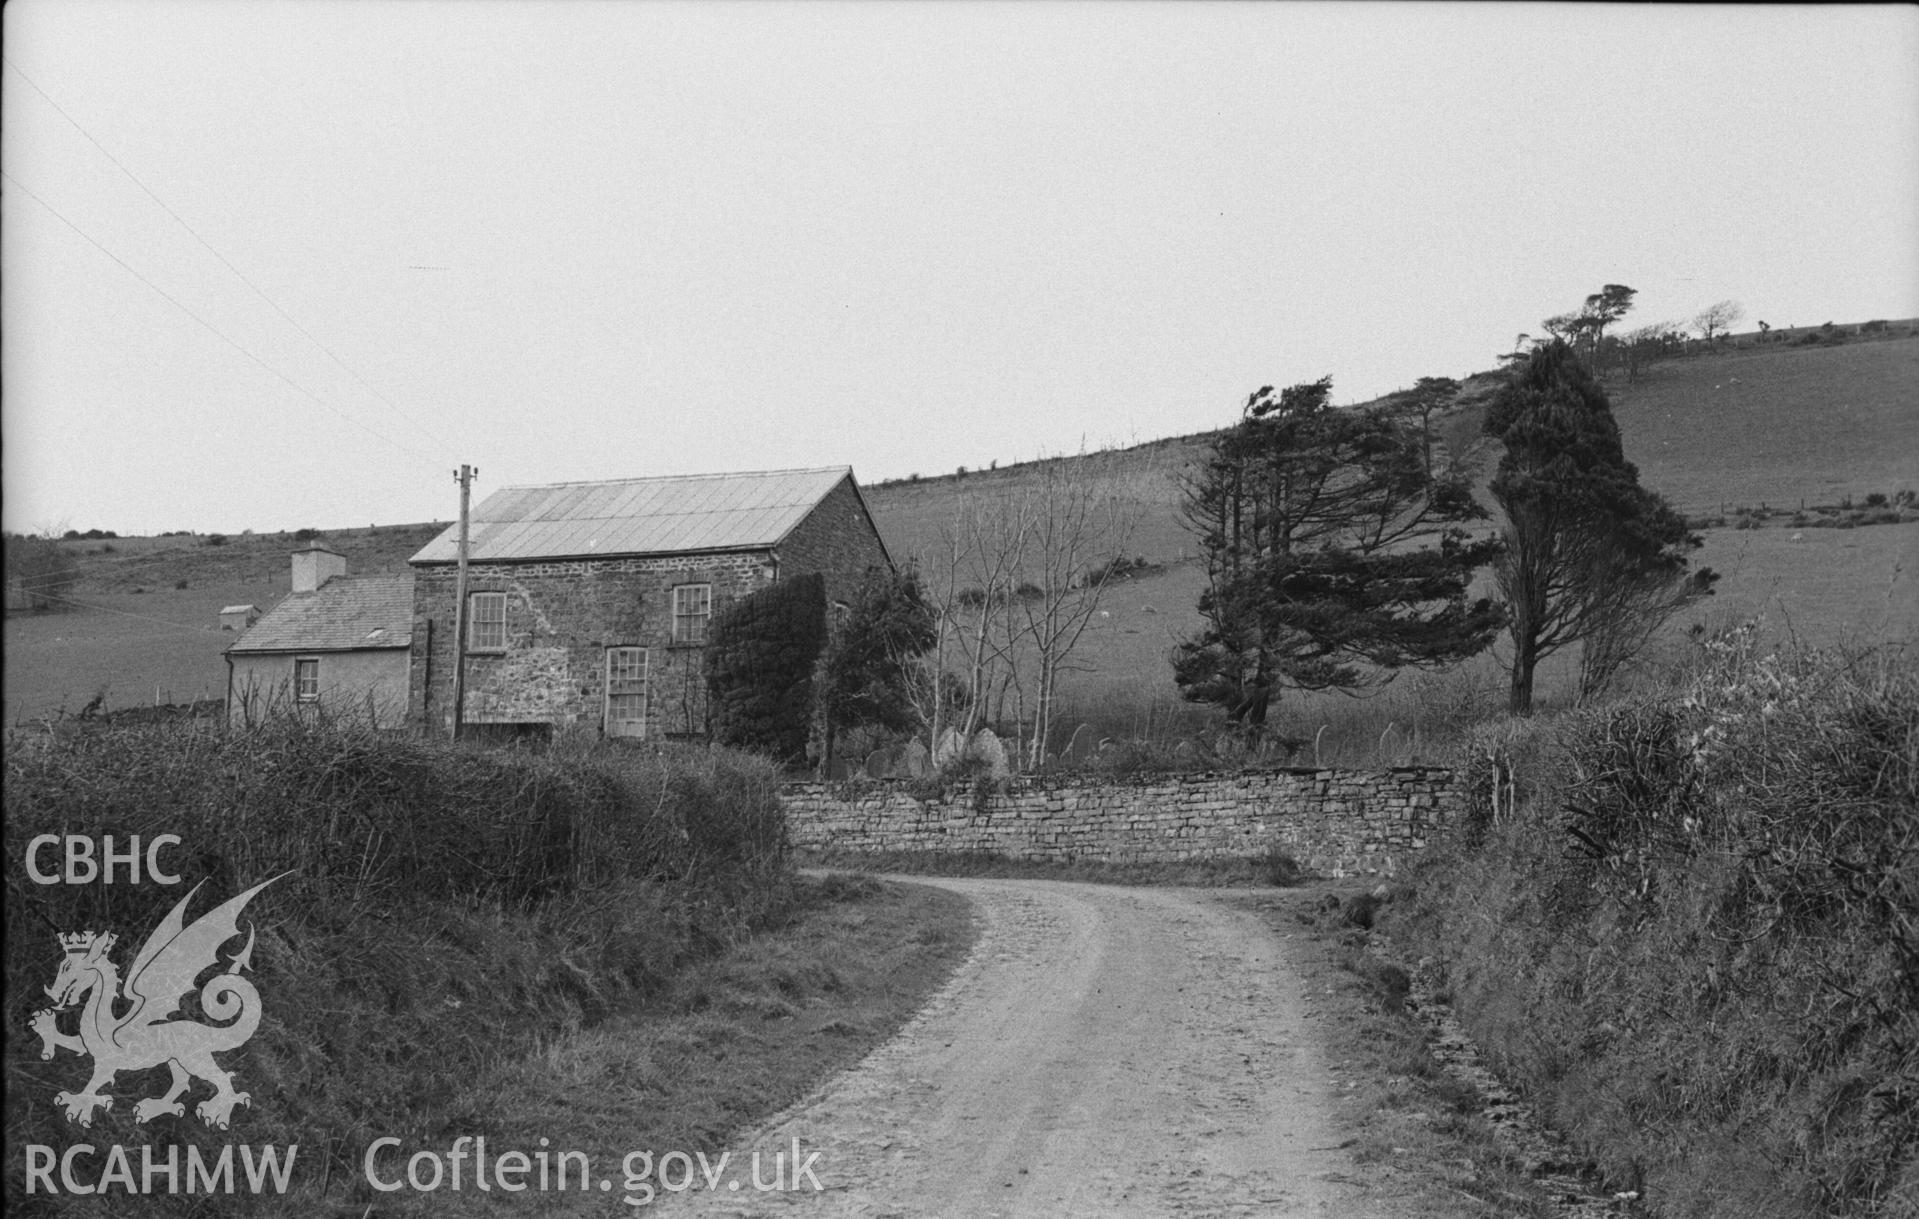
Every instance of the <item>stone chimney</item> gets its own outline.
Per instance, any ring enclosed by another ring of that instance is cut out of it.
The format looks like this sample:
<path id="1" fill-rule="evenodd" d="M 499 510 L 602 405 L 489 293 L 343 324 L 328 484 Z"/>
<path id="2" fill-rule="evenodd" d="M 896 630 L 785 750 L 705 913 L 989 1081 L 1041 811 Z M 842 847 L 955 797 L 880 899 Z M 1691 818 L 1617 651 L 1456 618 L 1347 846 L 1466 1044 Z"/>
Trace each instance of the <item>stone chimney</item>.
<path id="1" fill-rule="evenodd" d="M 314 592 L 330 578 L 346 574 L 347 566 L 345 557 L 315 543 L 292 554 L 291 591 L 296 594 Z"/>

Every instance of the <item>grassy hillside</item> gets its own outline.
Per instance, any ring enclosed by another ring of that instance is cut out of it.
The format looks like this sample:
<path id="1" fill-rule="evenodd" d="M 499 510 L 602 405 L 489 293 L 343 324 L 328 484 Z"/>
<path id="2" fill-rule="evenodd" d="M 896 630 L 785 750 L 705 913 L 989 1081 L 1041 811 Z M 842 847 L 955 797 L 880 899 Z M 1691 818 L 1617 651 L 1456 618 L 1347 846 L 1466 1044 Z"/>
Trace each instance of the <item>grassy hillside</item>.
<path id="1" fill-rule="evenodd" d="M 991 469 L 875 484 L 863 490 L 882 534 L 896 560 L 908 560 L 935 550 L 942 530 L 951 527 L 965 499 L 990 499 L 1029 486 L 1043 463 L 1027 462 Z M 1209 433 L 1161 440 L 1101 455 L 1112 463 L 1128 508 L 1128 552 L 1162 565 L 1195 556 L 1198 548 L 1179 520 L 1179 474 L 1202 454 Z M 1071 463 L 1075 457 L 1055 459 Z"/>
<path id="2" fill-rule="evenodd" d="M 1884 336 L 1827 345 L 1756 344 L 1743 335 L 1727 349 L 1658 363 L 1638 383 L 1611 387 L 1627 450 L 1646 482 L 1694 517 L 1732 516 L 1739 507 L 1796 510 L 1919 489 L 1919 338 L 1902 322 Z M 272 604 L 287 592 L 290 534 L 233 537 L 216 547 L 203 537 L 72 542 L 83 565 L 82 613 L 8 618 L 5 715 L 7 722 L 79 706 L 104 686 L 110 707 L 188 697 L 225 690 L 221 652 L 233 637 L 218 630 L 216 610 L 230 603 Z M 1119 469 L 1130 531 L 1124 549 L 1151 567 L 1114 587 L 1075 659 L 1085 666 L 1063 689 L 1069 715 L 1092 722 L 1102 734 L 1136 734 L 1202 719 L 1178 701 L 1165 660 L 1173 642 L 1197 628 L 1197 544 L 1179 520 L 1180 476 L 1203 452 L 1211 434 L 1162 439 L 1101 456 Z M 1919 523 L 1858 529 L 1803 528 L 1780 515 L 1762 529 L 1707 529 L 1702 560 L 1725 575 L 1719 594 L 1691 618 L 1716 623 L 1763 612 L 1807 638 L 1910 638 L 1919 619 Z M 1001 496 L 1033 484 L 1039 462 L 875 484 L 865 491 L 890 549 L 901 560 L 932 552 L 965 498 Z M 1426 715 L 1434 702 L 1479 703 L 1500 685 L 1497 655 L 1453 674 L 1443 699 L 1428 679 L 1406 683 L 1359 714 L 1343 695 L 1307 697 L 1288 703 L 1289 731 L 1311 736 L 1323 723 L 1353 723 L 1340 750 Z M 405 559 L 444 526 L 424 525 L 329 531 L 323 540 L 346 554 L 354 574 L 404 570 Z M 1447 447 L 1459 453 L 1479 444 L 1479 410 L 1468 405 L 1438 423 Z M 1549 702 L 1559 678 L 1549 665 L 1540 689 Z"/>
<path id="3" fill-rule="evenodd" d="M 1919 340 L 1904 335 L 1832 346 L 1751 345 L 1659 363 L 1635 384 L 1609 386 L 1628 452 L 1645 481 L 1692 517 L 1729 516 L 1740 506 L 1793 510 L 1919 488 Z M 1210 433 L 1130 448 L 1114 456 L 1124 473 L 1131 523 L 1128 552 L 1160 566 L 1112 586 L 1076 657 L 1085 666 L 1064 685 L 1065 738 L 1082 721 L 1100 735 L 1138 736 L 1197 728 L 1206 716 L 1178 699 L 1167 660 L 1173 644 L 1200 626 L 1195 606 L 1204 582 L 1195 541 L 1178 520 L 1178 474 L 1202 455 Z M 1793 527 L 1783 515 L 1761 529 L 1709 528 L 1698 560 L 1724 576 L 1716 596 L 1672 624 L 1659 643 L 1663 654 L 1677 654 L 1683 630 L 1697 622 L 1713 627 L 1762 614 L 1775 626 L 1812 640 L 1911 638 L 1919 621 L 1919 523 L 1851 529 Z M 1394 733 L 1410 757 L 1415 724 L 1424 737 L 1437 708 L 1492 709 L 1504 700 L 1503 656 L 1495 651 L 1442 678 L 1410 677 L 1364 703 L 1340 694 L 1290 695 L 1280 710 L 1281 732 L 1319 739 L 1323 759 L 1376 757 L 1381 734 Z M 896 558 L 931 553 L 964 498 L 1003 495 L 1030 484 L 1037 466 L 1029 464 L 886 484 L 869 489 L 869 499 Z M 1480 409 L 1469 404 L 1436 425 L 1448 448 L 1462 454 L 1476 448 L 1489 468 L 1493 455 L 1479 435 Z M 1541 669 L 1539 691 L 1545 705 L 1570 693 L 1571 657 L 1560 657 Z M 1468 401 L 1493 383 L 1483 374 L 1469 383 Z"/>
<path id="4" fill-rule="evenodd" d="M 103 690 L 106 709 L 224 696 L 227 671 L 222 653 L 237 637 L 220 629 L 218 610 L 232 604 L 253 604 L 268 610 L 289 593 L 291 551 L 308 544 L 281 533 L 233 536 L 213 545 L 211 535 L 71 541 L 61 543 L 79 563 L 81 575 L 72 598 L 79 606 L 68 613 L 10 614 L 5 622 L 4 715 L 5 724 L 78 709 Z M 315 540 L 344 554 L 353 575 L 403 572 L 407 558 L 445 527 L 431 523 L 330 531 Z"/>
<path id="5" fill-rule="evenodd" d="M 1723 574 L 1715 596 L 1675 620 L 1655 642 L 1656 662 L 1672 662 L 1684 651 L 1684 631 L 1697 622 L 1714 630 L 1761 614 L 1772 627 L 1813 642 L 1913 640 L 1919 614 L 1919 521 L 1902 525 L 1851 529 L 1708 529 L 1698 561 Z M 1200 626 L 1195 606 L 1205 578 L 1195 562 L 1114 584 L 1102 602 L 1106 615 L 1091 625 L 1081 646 L 1087 670 L 1073 675 L 1063 690 L 1064 738 L 1082 721 L 1098 734 L 1136 737 L 1195 730 L 1207 720 L 1203 710 L 1180 701 L 1168 660 L 1176 640 Z M 1363 701 L 1338 693 L 1288 694 L 1275 713 L 1280 732 L 1309 739 L 1326 729 L 1319 742 L 1323 762 L 1380 758 L 1379 739 L 1393 726 L 1388 761 L 1431 755 L 1444 740 L 1445 720 L 1501 709 L 1505 695 L 1505 652 L 1498 648 L 1440 676 L 1411 674 Z M 1559 656 L 1541 667 L 1538 687 L 1542 708 L 1570 698 L 1575 677 L 1571 656 Z"/>
<path id="6" fill-rule="evenodd" d="M 1826 346 L 1756 345 L 1748 337 L 1723 350 L 1659 362 L 1633 385 L 1616 378 L 1608 387 L 1629 457 L 1639 466 L 1643 482 L 1692 516 L 1729 515 L 1740 506 L 1786 509 L 1863 501 L 1868 494 L 1919 489 L 1919 339 L 1902 331 L 1891 337 Z M 1029 484 L 1039 462 L 878 484 L 866 492 L 895 557 L 909 557 L 933 547 L 964 497 L 989 497 Z M 1159 563 L 1194 556 L 1197 546 L 1178 521 L 1178 475 L 1202 454 L 1212 432 L 1129 447 L 1113 457 L 1124 472 L 1126 497 L 1133 508 L 1131 550 Z M 1479 447 L 1480 410 L 1470 405 L 1437 422 L 1441 435 L 1455 452 Z M 1474 377 L 1468 390 L 1490 388 L 1489 376 Z"/>
<path id="7" fill-rule="evenodd" d="M 1643 480 L 1690 514 L 1721 514 L 1739 505 L 1791 507 L 1862 500 L 1866 494 L 1919 488 L 1919 339 L 1901 338 L 1828 347 L 1755 346 L 1661 364 L 1636 385 L 1612 387 L 1614 407 L 1630 458 L 1638 464 Z"/>

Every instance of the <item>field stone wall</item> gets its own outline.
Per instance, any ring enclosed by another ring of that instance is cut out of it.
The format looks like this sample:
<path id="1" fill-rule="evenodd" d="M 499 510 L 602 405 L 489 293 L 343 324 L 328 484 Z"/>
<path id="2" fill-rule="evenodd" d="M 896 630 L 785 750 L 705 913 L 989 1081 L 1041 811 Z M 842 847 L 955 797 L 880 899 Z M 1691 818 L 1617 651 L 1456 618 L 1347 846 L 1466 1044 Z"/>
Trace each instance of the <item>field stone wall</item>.
<path id="1" fill-rule="evenodd" d="M 701 647 L 672 642 L 671 590 L 680 584 L 709 583 L 716 615 L 735 598 L 763 588 L 772 570 L 769 551 L 471 564 L 468 591 L 506 593 L 505 649 L 468 653 L 464 719 L 471 724 L 535 723 L 602 726 L 607 647 L 648 647 L 647 735 L 702 732 L 706 729 Z M 413 648 L 409 674 L 408 714 L 414 725 L 450 733 L 457 567 L 448 562 L 415 567 Z"/>
<path id="2" fill-rule="evenodd" d="M 799 849 L 844 852 L 989 852 L 1017 859 L 1056 862 L 1165 863 L 1259 857 L 1276 848 L 1311 873 L 1323 876 L 1392 875 L 1409 853 L 1423 848 L 1432 830 L 1464 809 L 1465 794 L 1451 769 L 1420 767 L 1373 772 L 1309 769 L 1230 773 L 1206 772 L 1111 779 L 1045 777 L 990 784 L 977 797 L 971 783 L 936 791 L 931 783 L 894 780 L 788 784 L 782 794 L 793 844 Z"/>

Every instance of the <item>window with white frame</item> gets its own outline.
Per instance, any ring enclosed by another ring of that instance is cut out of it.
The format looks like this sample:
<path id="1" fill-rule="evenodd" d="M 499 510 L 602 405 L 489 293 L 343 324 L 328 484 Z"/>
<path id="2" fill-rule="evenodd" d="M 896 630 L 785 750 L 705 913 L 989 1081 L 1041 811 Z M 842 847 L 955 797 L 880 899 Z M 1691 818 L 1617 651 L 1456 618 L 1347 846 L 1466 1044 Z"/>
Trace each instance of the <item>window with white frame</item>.
<path id="1" fill-rule="evenodd" d="M 609 737 L 644 738 L 647 706 L 648 651 L 644 647 L 618 646 L 606 648 L 605 715 L 605 734 Z"/>
<path id="2" fill-rule="evenodd" d="M 677 644 L 703 644 L 707 637 L 707 628 L 711 610 L 711 584 L 688 584 L 673 588 L 673 642 Z"/>
<path id="3" fill-rule="evenodd" d="M 504 651 L 506 647 L 506 633 L 505 612 L 506 594 L 502 592 L 478 592 L 469 595 L 468 649 L 472 652 Z"/>
<path id="4" fill-rule="evenodd" d="M 295 659 L 293 688 L 296 702 L 305 703 L 317 702 L 319 697 L 319 659 L 316 657 Z"/>

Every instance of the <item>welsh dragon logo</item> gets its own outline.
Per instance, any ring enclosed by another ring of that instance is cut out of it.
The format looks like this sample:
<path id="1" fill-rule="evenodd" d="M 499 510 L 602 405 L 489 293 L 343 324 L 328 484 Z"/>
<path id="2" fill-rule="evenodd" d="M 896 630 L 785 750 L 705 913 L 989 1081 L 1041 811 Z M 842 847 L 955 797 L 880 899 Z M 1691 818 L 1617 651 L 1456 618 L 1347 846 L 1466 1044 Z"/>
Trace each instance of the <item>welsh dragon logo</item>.
<path id="1" fill-rule="evenodd" d="M 219 1066 L 212 1055 L 243 1045 L 258 1027 L 261 1010 L 259 992 L 239 971 L 249 967 L 255 937 L 249 927 L 247 943 L 226 968 L 198 989 L 200 1008 L 218 1025 L 177 1018 L 182 1000 L 203 971 L 220 964 L 218 949 L 239 934 L 237 918 L 248 901 L 280 876 L 245 891 L 185 926 L 183 914 L 199 885 L 174 905 L 136 954 L 123 987 L 119 972 L 109 955 L 117 936 L 89 931 L 57 936 L 65 955 L 48 993 L 55 1006 L 35 1012 L 30 1027 L 42 1040 L 41 1059 L 51 1059 L 60 1048 L 94 1059 L 93 1075 L 82 1092 L 60 1092 L 54 1098 L 69 1120 L 90 1127 L 96 1108 L 111 1109 L 114 1098 L 103 1092 L 117 1073 L 167 1064 L 172 1072 L 171 1086 L 163 1096 L 140 1100 L 133 1109 L 141 1124 L 164 1114 L 184 1116 L 179 1098 L 196 1076 L 212 1084 L 216 1094 L 196 1106 L 196 1114 L 210 1126 L 227 1129 L 234 1105 L 250 1105 L 250 1094 L 233 1090 L 231 1074 Z M 77 1036 L 61 1032 L 57 1023 L 62 1013 L 84 998 Z"/>

